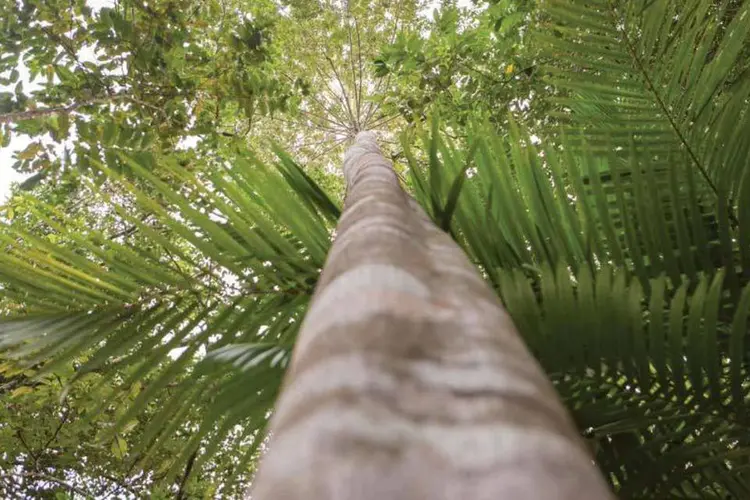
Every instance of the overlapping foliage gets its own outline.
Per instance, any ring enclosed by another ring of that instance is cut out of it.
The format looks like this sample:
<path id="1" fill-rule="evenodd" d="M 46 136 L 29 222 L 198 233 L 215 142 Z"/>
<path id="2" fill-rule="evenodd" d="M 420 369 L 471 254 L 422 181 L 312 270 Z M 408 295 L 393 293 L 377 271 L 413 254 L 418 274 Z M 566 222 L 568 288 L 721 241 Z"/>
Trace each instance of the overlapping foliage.
<path id="1" fill-rule="evenodd" d="M 418 13 L 425 0 L 351 0 L 344 2 L 336 0 L 317 0 L 313 1 L 289 1 L 287 12 L 278 20 L 274 42 L 278 56 L 275 67 L 283 81 L 297 90 L 297 95 L 290 100 L 289 113 L 267 117 L 249 136 L 250 143 L 262 150 L 269 136 L 273 137 L 291 154 L 304 163 L 307 170 L 331 191 L 341 192 L 339 160 L 351 136 L 360 130 L 398 131 L 403 122 L 391 106 L 383 106 L 383 98 L 396 83 L 389 78 L 379 78 L 372 68 L 372 61 L 383 46 L 392 43 L 399 35 L 418 29 L 421 23 Z M 383 134 L 383 140 L 397 141 Z"/>
<path id="2" fill-rule="evenodd" d="M 452 215 L 451 230 L 497 288 L 533 350 L 553 378 L 595 450 L 597 459 L 622 497 L 745 498 L 750 491 L 747 475 L 747 423 L 743 416 L 748 397 L 746 340 L 750 310 L 748 275 L 748 185 L 746 126 L 748 107 L 748 2 L 587 2 L 553 1 L 542 4 L 543 26 L 533 35 L 543 48 L 545 80 L 556 89 L 549 99 L 560 125 L 547 131 L 540 141 L 511 123 L 507 136 L 495 138 L 486 126 L 468 133 L 468 146 L 454 149 L 449 140 L 425 139 L 423 162 L 412 156 L 409 163 L 417 193 L 438 221 Z M 469 179 L 461 178 L 469 164 Z"/>
<path id="3" fill-rule="evenodd" d="M 459 6 L 449 2 L 432 12 L 432 17 L 422 29 L 400 32 L 392 44 L 383 47 L 374 63 L 376 73 L 392 84 L 375 98 L 382 101 L 385 108 L 401 114 L 407 122 L 420 122 L 427 114 L 439 113 L 462 126 L 479 117 L 488 119 L 499 127 L 507 124 L 507 107 L 512 106 L 518 119 L 530 122 L 547 121 L 546 104 L 535 100 L 533 107 L 527 104 L 541 90 L 535 87 L 537 71 L 533 48 L 529 43 L 528 29 L 538 14 L 533 8 L 535 3 L 525 0 L 496 0 L 487 5 L 475 1 L 473 6 Z"/>
<path id="4" fill-rule="evenodd" d="M 748 131 L 748 1 L 604 1 L 552 0 L 539 3 L 538 20 L 528 35 L 534 40 L 538 70 L 536 94 L 554 114 L 554 121 L 531 120 L 532 132 L 512 117 L 498 121 L 508 102 L 486 121 L 453 115 L 421 125 L 418 118 L 402 141 L 408 185 L 438 224 L 453 234 L 504 300 L 517 325 L 564 398 L 612 485 L 623 498 L 743 498 L 748 497 L 747 338 L 750 309 L 750 178 L 743 132 Z M 148 380 L 129 405 L 105 398 L 99 408 L 121 408 L 111 438 L 145 409 L 153 412 L 136 448 L 123 459 L 140 467 L 156 456 L 175 431 L 191 436 L 165 472 L 168 483 L 189 466 L 198 471 L 230 440 L 240 450 L 232 465 L 237 475 L 249 471 L 300 322 L 326 254 L 339 208 L 295 162 L 279 150 L 274 161 L 260 161 L 238 140 L 204 158 L 206 169 L 162 152 L 143 156 L 116 147 L 92 163 L 102 184 L 87 181 L 94 204 L 133 231 L 114 237 L 97 226 L 83 231 L 52 207 L 30 200 L 16 217 L 24 221 L 3 228 L 0 273 L 6 308 L 14 313 L 0 325 L 4 355 L 34 366 L 37 378 L 77 362 L 72 381 L 89 373 L 129 390 L 141 380 Z"/>
<path id="5" fill-rule="evenodd" d="M 591 167 L 607 160 L 592 153 L 572 155 L 573 147 L 563 142 L 564 155 L 552 144 L 539 149 L 517 128 L 505 140 L 484 129 L 470 134 L 472 145 L 464 150 L 450 146 L 437 136 L 425 136 L 425 148 L 433 151 L 424 164 L 410 155 L 410 169 L 417 194 L 438 223 L 450 217 L 450 229 L 497 289 L 526 340 L 573 411 L 581 430 L 589 437 L 598 461 L 623 497 L 708 496 L 713 489 L 741 499 L 750 488 L 740 471 L 745 462 L 747 423 L 742 415 L 748 398 L 746 337 L 750 312 L 750 283 L 729 277 L 739 248 L 708 258 L 707 246 L 698 247 L 695 234 L 704 235 L 716 221 L 722 225 L 710 241 L 718 246 L 721 232 L 734 233 L 726 213 L 703 214 L 699 197 L 690 196 L 688 188 L 692 181 L 684 163 L 672 165 L 672 183 L 660 184 L 646 161 L 633 161 L 633 169 L 620 175 L 641 176 L 637 183 L 617 182 L 611 205 L 601 186 L 601 172 Z M 612 223 L 626 199 L 630 201 L 622 224 Z M 457 188 L 466 165 L 472 165 L 471 175 Z M 652 199 L 660 199 L 666 208 L 653 209 Z M 679 210 L 681 217 L 668 217 Z"/>
<path id="6" fill-rule="evenodd" d="M 335 2 L 303 2 L 280 10 L 273 2 L 255 2 L 250 6 L 235 2 L 140 2 L 127 0 L 93 10 L 84 1 L 63 6 L 48 2 L 27 2 L 21 16 L 5 15 L 3 84 L 17 87 L 5 96 L 3 140 L 29 135 L 33 142 L 17 154 L 14 169 L 35 174 L 20 187 L 33 195 L 15 194 L 0 213 L 13 226 L 1 228 L 10 246 L 28 237 L 60 259 L 59 250 L 93 259 L 119 258 L 138 268 L 142 254 L 156 255 L 158 262 L 171 262 L 190 291 L 179 292 L 163 272 L 145 283 L 143 269 L 126 293 L 110 298 L 119 304 L 98 304 L 116 316 L 119 306 L 133 309 L 169 288 L 162 310 L 176 305 L 189 319 L 204 307 L 224 307 L 241 289 L 236 276 L 211 275 L 198 250 L 162 222 L 149 200 L 164 207 L 173 201 L 132 167 L 133 163 L 158 174 L 164 183 L 173 186 L 184 180 L 161 166 L 166 161 L 198 177 L 226 165 L 253 143 L 263 159 L 273 158 L 269 136 L 310 162 L 350 133 L 343 127 L 336 135 L 322 129 L 310 113 L 325 117 L 330 110 L 312 99 L 324 99 L 345 113 L 348 105 L 371 116 L 364 122 L 377 123 L 382 117 L 363 92 L 371 80 L 368 65 L 373 52 L 414 16 L 414 1 L 376 7 L 379 16 L 365 16 L 373 7 L 368 1 L 343 7 Z M 231 496 L 232 479 L 244 481 L 252 470 L 250 445 L 262 418 L 241 437 L 229 423 L 204 460 L 188 460 L 172 451 L 188 445 L 208 403 L 205 397 L 189 411 L 176 414 L 175 429 L 167 429 L 148 457 L 140 452 L 141 435 L 109 428 L 121 419 L 127 405 L 113 395 L 89 411 L 110 417 L 99 420 L 65 419 L 61 433 L 43 447 L 32 441 L 30 454 L 12 431 L 31 419 L 31 407 L 19 406 L 18 398 L 38 400 L 55 421 L 63 407 L 53 389 L 12 396 L 17 387 L 42 387 L 18 375 L 16 362 L 3 366 L 2 395 L 16 418 L 9 422 L 3 445 L 17 465 L 6 479 L 14 484 L 4 494 L 95 487 L 90 477 L 109 473 L 120 478 L 120 486 L 139 490 L 165 487 L 178 497 L 218 487 L 220 494 Z M 88 351 L 35 374 L 41 381 L 77 366 L 76 377 L 62 376 L 62 385 L 72 382 L 70 394 L 99 393 L 106 388 L 129 391 L 134 373 L 128 356 L 120 364 L 93 367 L 94 373 L 107 372 L 101 384 L 91 392 L 80 369 L 92 353 Z M 12 269 L 15 287 L 5 285 L 0 303 L 4 314 L 23 314 L 33 309 L 29 289 L 48 299 L 41 308 L 80 310 L 81 305 L 53 305 L 55 294 L 49 287 L 28 288 L 29 281 L 15 282 L 29 267 Z M 154 409 L 179 400 L 177 385 L 205 355 L 206 345 L 200 345 L 181 359 L 183 371 L 160 389 L 154 387 L 142 408 L 139 430 L 153 420 L 164 425 Z M 267 299 L 269 316 L 257 315 L 263 329 L 271 327 L 262 318 L 278 321 L 277 328 L 293 328 L 284 319 L 295 317 L 314 281 L 271 301 L 272 289 L 257 291 L 256 298 Z M 115 443 L 129 451 L 124 457 L 71 448 L 61 435 L 87 435 L 102 424 L 108 429 L 96 431 L 98 447 Z M 342 191 L 338 176 L 316 169 L 307 171 L 339 196 Z M 297 251 L 296 243 L 285 243 L 288 222 L 279 223 L 281 247 L 270 243 L 272 250 Z M 314 51 L 327 47 L 328 65 L 315 77 Z M 222 224 L 243 245 L 256 245 L 262 238 L 241 237 L 230 221 Z M 66 469 L 68 452 L 92 465 L 85 469 Z M 282 190 L 272 196 L 281 215 L 291 207 Z M 102 247 L 97 254 L 79 250 L 89 235 Z M 275 369 L 271 382 L 261 386 L 271 394 L 281 372 Z M 263 176 L 246 180 L 237 191 L 265 181 Z M 303 174 L 289 162 L 288 182 Z M 214 453 L 230 458 L 231 475 Z M 272 399 L 270 395 L 257 411 L 264 416 Z M 259 345 L 260 351 L 275 355 L 280 349 Z M 166 313 L 152 324 L 169 327 Z M 0 5 L 10 13 L 17 7 L 14 1 Z M 171 349 L 171 356 L 148 358 L 171 361 L 179 352 Z M 284 267 L 297 280 L 300 267 Z M 206 200 L 192 200 L 200 210 L 206 210 Z M 127 190 L 132 184 L 141 190 L 138 198 Z M 327 222 L 322 237 L 327 243 L 331 222 Z M 137 250 L 124 256 L 121 244 Z M 123 176 L 125 183 L 113 182 L 111 175 Z M 311 224 L 294 226 L 315 233 Z M 177 302 L 188 292 L 193 302 Z M 65 47 L 51 45 L 51 35 Z M 343 84 L 348 100 L 340 102 Z M 347 49 L 333 51 L 344 40 Z M 146 377 L 156 381 L 158 369 Z M 105 261 L 97 259 L 92 273 Z M 46 480 L 38 475 L 43 463 Z M 388 12 L 400 14 L 388 22 Z M 180 192 L 190 200 L 190 188 Z M 106 328 L 91 322 L 86 328 Z M 280 312 L 289 301 L 289 314 Z M 57 282 L 58 290 L 71 283 Z M 47 461 L 33 459 L 42 453 Z M 247 308 L 243 302 L 233 312 Z"/>
<path id="7" fill-rule="evenodd" d="M 113 428 L 140 393 L 146 389 L 152 380 L 148 377 L 131 385 L 129 390 L 124 390 L 117 377 L 105 376 L 100 369 L 81 376 L 72 391 L 65 387 L 76 374 L 77 363 L 71 363 L 51 374 L 39 375 L 36 369 L 17 365 L 13 367 L 6 360 L 2 368 L 3 403 L 0 407 L 0 441 L 3 452 L 0 458 L 0 491 L 5 498 L 72 498 L 90 497 L 99 498 L 204 498 L 240 496 L 243 483 L 251 478 L 252 468 L 238 473 L 236 483 L 226 481 L 233 474 L 237 456 L 243 453 L 247 444 L 235 433 L 223 442 L 221 449 L 200 469 L 192 469 L 196 457 L 191 456 L 177 478 L 173 489 L 163 480 L 190 437 L 189 430 L 201 421 L 201 409 L 193 408 L 186 414 L 183 429 L 162 441 L 158 450 L 150 455 L 144 468 L 134 467 L 130 458 L 133 447 L 142 440 L 150 422 L 170 396 L 170 387 L 150 402 L 137 417 L 132 419 L 113 432 Z M 100 412 L 101 401 L 109 398 L 113 403 Z"/>
<path id="8" fill-rule="evenodd" d="M 69 1 L 4 0 L 0 5 L 3 28 L 0 32 L 0 72 L 7 74 L 0 83 L 13 86 L 13 92 L 0 92 L 0 117 L 2 145 L 7 146 L 12 136 L 28 136 L 34 140 L 16 155 L 15 169 L 37 175 L 25 184 L 28 188 L 49 175 L 72 170 L 88 171 L 89 161 L 102 155 L 102 146 L 118 145 L 135 151 L 155 147 L 172 151 L 182 139 L 200 137 L 213 145 L 222 133 L 229 115 L 246 130 L 261 116 L 286 108 L 295 91 L 273 72 L 271 36 L 276 7 L 271 1 L 253 2 L 252 7 L 231 1 L 196 2 L 191 0 L 152 2 L 126 0 L 95 10 L 84 0 Z M 19 67 L 27 72 L 26 88 Z"/>
<path id="9" fill-rule="evenodd" d="M 126 388 L 149 381 L 120 415 L 106 440 L 135 418 L 158 396 L 162 401 L 136 446 L 128 452 L 133 466 L 143 467 L 152 457 L 152 452 L 176 431 L 189 432 L 190 438 L 172 461 L 164 479 L 168 483 L 182 471 L 188 458 L 200 449 L 195 469 L 223 447 L 228 437 L 246 442 L 233 470 L 241 476 L 261 440 L 255 438 L 265 425 L 301 316 L 329 245 L 329 226 L 338 217 L 338 209 L 289 158 L 282 155 L 276 171 L 253 161 L 247 151 L 229 168 L 217 163 L 212 173 L 198 176 L 166 158 L 156 167 L 166 176 L 182 180 L 184 188 L 178 192 L 161 178 L 123 153 L 120 158 L 132 168 L 131 174 L 148 184 L 149 192 L 161 195 L 155 199 L 103 164 L 97 166 L 152 218 L 146 222 L 130 215 L 127 208 L 101 190 L 101 202 L 118 213 L 153 243 L 148 247 L 113 240 L 94 228 L 85 235 L 56 218 L 53 208 L 36 202 L 27 215 L 48 231 L 72 242 L 70 248 L 52 243 L 18 227 L 11 227 L 1 235 L 6 252 L 1 256 L 5 299 L 22 305 L 21 318 L 3 323 L 3 347 L 16 347 L 5 354 L 34 366 L 48 361 L 34 373 L 37 378 L 76 364 L 69 386 L 93 373 L 103 373 L 102 383 L 111 382 Z M 118 405 L 117 390 L 89 411 L 94 415 Z M 196 408 L 200 409 L 198 421 L 192 417 Z M 4 375 L 12 384 L 14 373 Z"/>

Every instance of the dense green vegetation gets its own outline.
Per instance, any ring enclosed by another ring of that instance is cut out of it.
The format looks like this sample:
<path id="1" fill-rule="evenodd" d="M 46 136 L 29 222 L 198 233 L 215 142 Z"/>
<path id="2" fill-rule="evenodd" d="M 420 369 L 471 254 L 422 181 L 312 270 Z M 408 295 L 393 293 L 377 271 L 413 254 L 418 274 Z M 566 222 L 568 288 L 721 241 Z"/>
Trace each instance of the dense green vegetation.
<path id="1" fill-rule="evenodd" d="M 433 11 L 415 0 L 350 1 L 124 0 L 94 10 L 83 0 L 0 0 L 0 128 L 4 147 L 20 136 L 32 141 L 15 155 L 13 168 L 29 176 L 0 209 L 0 497 L 128 497 L 237 498 L 248 483 L 297 331 L 327 252 L 342 200 L 341 153 L 356 130 L 374 129 L 407 185 L 439 225 L 453 234 L 498 293 L 571 411 L 607 478 L 622 498 L 748 498 L 748 319 L 750 308 L 750 2 L 742 0 L 501 0 L 443 3 Z"/>

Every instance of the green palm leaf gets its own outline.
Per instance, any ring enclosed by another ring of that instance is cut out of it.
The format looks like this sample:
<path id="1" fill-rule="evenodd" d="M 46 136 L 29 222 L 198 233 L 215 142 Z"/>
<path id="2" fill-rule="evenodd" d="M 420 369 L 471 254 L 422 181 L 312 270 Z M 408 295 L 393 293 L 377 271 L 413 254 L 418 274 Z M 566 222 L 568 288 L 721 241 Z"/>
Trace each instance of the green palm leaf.
<path id="1" fill-rule="evenodd" d="M 496 136 L 487 126 L 477 126 L 470 138 L 478 152 L 473 158 L 473 172 L 467 175 L 457 160 L 469 156 L 437 135 L 422 132 L 424 141 L 441 154 L 423 159 L 412 153 L 406 155 L 413 176 L 441 178 L 430 189 L 421 181 L 414 186 L 423 205 L 446 199 L 451 175 L 466 175 L 452 220 L 451 230 L 496 287 L 524 337 L 577 416 L 581 430 L 589 436 L 601 466 L 624 497 L 707 496 L 729 494 L 744 497 L 750 488 L 750 481 L 733 471 L 744 465 L 744 436 L 750 423 L 737 416 L 748 400 L 746 349 L 750 287 L 737 268 L 723 268 L 723 262 L 738 263 L 737 241 L 722 249 L 721 233 L 736 234 L 728 217 L 715 205 L 705 205 L 688 164 L 670 158 L 671 169 L 663 175 L 656 172 L 657 165 L 630 143 L 630 157 L 599 154 L 584 141 L 570 142 L 569 133 L 538 148 L 524 130 L 514 126 L 508 139 Z"/>
<path id="2" fill-rule="evenodd" d="M 0 322 L 0 346 L 7 357 L 42 366 L 36 376 L 41 377 L 73 362 L 78 366 L 73 383 L 93 371 L 104 373 L 102 385 L 117 377 L 125 390 L 148 379 L 149 383 L 122 412 L 112 436 L 168 388 L 170 396 L 145 433 L 144 438 L 129 454 L 135 465 L 147 462 L 154 449 L 182 428 L 190 411 L 199 410 L 201 419 L 181 457 L 176 457 L 166 478 L 173 478 L 192 454 L 198 452 L 196 464 L 203 463 L 229 439 L 246 441 L 245 465 L 254 456 L 280 384 L 291 347 L 329 245 L 330 223 L 336 220 L 339 208 L 286 155 L 280 155 L 279 163 L 271 168 L 255 160 L 217 168 L 208 176 L 196 174 L 170 160 L 159 161 L 157 169 L 145 169 L 137 159 L 123 154 L 119 159 L 131 169 L 129 179 L 102 163 L 98 166 L 111 182 L 117 182 L 140 209 L 155 215 L 149 223 L 128 215 L 129 210 L 104 193 L 101 201 L 123 215 L 151 243 L 145 248 L 109 239 L 94 229 L 84 237 L 55 217 L 53 208 L 36 204 L 35 217 L 59 238 L 70 238 L 72 247 L 62 246 L 10 226 L 0 236 L 6 249 L 0 260 L 0 278 L 7 296 L 23 306 L 22 312 Z M 118 393 L 100 403 L 98 412 L 118 405 Z M 164 180 L 168 177 L 181 183 L 180 193 Z M 238 424 L 244 429 L 242 436 L 235 436 Z"/>

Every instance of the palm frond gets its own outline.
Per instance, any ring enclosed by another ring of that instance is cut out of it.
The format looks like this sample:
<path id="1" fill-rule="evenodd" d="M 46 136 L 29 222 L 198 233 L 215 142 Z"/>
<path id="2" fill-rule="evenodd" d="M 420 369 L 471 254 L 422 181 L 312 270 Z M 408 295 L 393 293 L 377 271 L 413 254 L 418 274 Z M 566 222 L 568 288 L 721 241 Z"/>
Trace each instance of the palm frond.
<path id="1" fill-rule="evenodd" d="M 547 0 L 542 10 L 548 17 L 548 28 L 537 34 L 543 54 L 548 57 L 549 81 L 558 88 L 567 90 L 568 95 L 556 99 L 561 108 L 567 110 L 559 115 L 573 124 L 586 127 L 588 140 L 593 146 L 607 151 L 613 136 L 627 140 L 633 137 L 652 154 L 666 161 L 666 153 L 677 145 L 689 155 L 692 166 L 716 190 L 725 182 L 731 183 L 731 192 L 735 192 L 744 166 L 736 162 L 748 146 L 737 141 L 734 132 L 747 123 L 747 100 L 750 90 L 744 75 L 748 68 L 745 57 L 750 39 L 750 26 L 747 21 L 750 5 L 743 1 L 735 11 L 728 8 L 732 2 L 652 0 L 631 2 L 609 1 Z"/>
<path id="2" fill-rule="evenodd" d="M 665 272 L 673 284 L 679 284 L 683 278 L 694 279 L 699 271 L 712 274 L 722 267 L 727 269 L 726 284 L 736 295 L 747 280 L 748 269 L 743 267 L 741 245 L 737 235 L 746 226 L 734 227 L 724 204 L 705 199 L 711 196 L 698 188 L 698 181 L 678 150 L 671 154 L 669 171 L 661 174 L 652 160 L 632 148 L 626 164 L 614 155 L 600 155 L 587 148 L 579 150 L 564 135 L 558 147 L 553 141 L 536 147 L 528 133 L 515 125 L 511 119 L 511 132 L 507 140 L 497 136 L 486 126 L 477 127 L 469 134 L 474 142 L 463 151 L 452 146 L 438 135 L 422 134 L 427 142 L 432 141 L 435 154 L 421 161 L 412 154 L 406 140 L 405 149 L 417 196 L 438 222 L 452 181 L 465 170 L 467 162 L 471 160 L 470 179 L 464 187 L 453 214 L 453 230 L 463 242 L 464 246 L 497 285 L 497 269 L 564 263 L 576 272 L 587 265 L 591 270 L 606 262 L 638 277 L 644 289 L 649 290 L 650 280 Z"/>
<path id="3" fill-rule="evenodd" d="M 626 2 L 549 0 L 542 6 L 548 20 L 547 28 L 536 35 L 547 63 L 548 79 L 560 95 L 553 99 L 560 111 L 555 115 L 574 130 L 585 130 L 585 142 L 573 141 L 571 147 L 584 147 L 598 154 L 627 158 L 633 148 L 651 163 L 655 173 L 666 181 L 676 159 L 692 173 L 695 188 L 702 196 L 702 205 L 729 219 L 731 226 L 720 233 L 720 250 L 726 254 L 735 239 L 736 257 L 741 260 L 746 280 L 750 257 L 750 242 L 745 231 L 737 230 L 750 222 L 750 171 L 745 160 L 750 152 L 750 143 L 742 138 L 750 123 L 750 69 L 747 56 L 750 50 L 750 4 L 743 2 L 696 0 L 685 2 L 666 0 Z M 725 256 L 724 265 L 730 269 L 729 281 L 734 281 L 731 271 L 735 266 Z"/>
<path id="4" fill-rule="evenodd" d="M 512 121 L 509 136 L 503 139 L 484 125 L 475 127 L 468 135 L 468 145 L 459 148 L 437 132 L 421 132 L 425 152 L 409 150 L 409 140 L 404 141 L 410 175 L 417 197 L 437 223 L 449 202 L 455 206 L 449 228 L 500 293 L 519 330 L 577 416 L 581 431 L 590 436 L 599 462 L 618 491 L 626 497 L 649 498 L 710 496 L 711 487 L 742 498 L 750 488 L 750 479 L 734 471 L 744 465 L 747 445 L 743 437 L 750 423 L 741 416 L 748 401 L 748 353 L 745 345 L 750 309 L 750 283 L 743 277 L 734 229 L 726 211 L 714 203 L 706 203 L 693 171 L 680 151 L 673 152 L 668 173 L 659 174 L 653 161 L 633 146 L 627 156 L 595 153 L 584 140 L 571 143 L 567 134 L 537 146 L 528 133 Z M 451 199 L 456 176 L 465 177 L 458 201 Z"/>
<path id="5" fill-rule="evenodd" d="M 5 296 L 22 306 L 20 311 L 0 321 L 0 346 L 5 356 L 41 366 L 38 377 L 75 362 L 78 371 L 71 384 L 93 371 L 105 373 L 102 384 L 116 378 L 126 390 L 148 378 L 149 382 L 120 416 L 121 427 L 135 417 L 168 387 L 171 395 L 130 456 L 135 464 L 144 464 L 157 446 L 177 431 L 184 432 L 185 418 L 191 410 L 202 407 L 200 426 L 189 430 L 191 439 L 166 476 L 174 478 L 195 451 L 200 465 L 228 439 L 245 440 L 247 452 L 240 461 L 246 466 L 258 447 L 303 313 L 328 250 L 332 222 L 338 218 L 339 208 L 286 155 L 273 167 L 261 164 L 248 153 L 249 161 L 238 160 L 231 166 L 212 164 L 210 174 L 194 172 L 167 158 L 156 161 L 158 168 L 144 168 L 140 159 L 120 154 L 117 169 L 110 163 L 97 166 L 141 210 L 154 216 L 147 223 L 100 189 L 100 202 L 116 211 L 151 243 L 147 248 L 117 241 L 92 228 L 85 236 L 56 216 L 53 208 L 35 202 L 34 215 L 49 233 L 72 243 L 67 247 L 9 225 L 0 236 L 5 251 L 0 258 L 0 278 Z M 99 411 L 117 405 L 118 393 L 101 402 Z M 171 187 L 179 180 L 179 191 Z M 244 432 L 236 436 L 239 424 Z"/>

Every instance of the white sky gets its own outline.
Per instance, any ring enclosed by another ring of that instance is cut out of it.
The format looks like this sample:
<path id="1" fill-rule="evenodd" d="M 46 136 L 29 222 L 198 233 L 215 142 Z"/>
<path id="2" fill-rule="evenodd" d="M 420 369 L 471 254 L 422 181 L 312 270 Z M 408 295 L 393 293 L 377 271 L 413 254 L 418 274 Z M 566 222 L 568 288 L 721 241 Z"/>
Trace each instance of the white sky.
<path id="1" fill-rule="evenodd" d="M 23 181 L 29 174 L 20 174 L 12 169 L 14 153 L 24 149 L 28 144 L 34 140 L 24 136 L 19 136 L 14 134 L 10 143 L 6 148 L 0 148 L 0 205 L 5 203 L 10 193 L 10 188 L 12 183 Z M 19 65 L 18 69 L 25 93 L 27 93 L 40 87 L 29 82 L 29 73 L 23 65 Z M 95 12 L 102 8 L 114 5 L 114 0 L 88 0 L 87 3 Z M 0 85 L 0 91 L 13 91 L 15 84 L 8 86 L 4 86 Z"/>
<path id="2" fill-rule="evenodd" d="M 10 192 L 10 185 L 14 182 L 20 182 L 27 176 L 12 169 L 14 161 L 12 157 L 14 152 L 24 149 L 32 140 L 25 136 L 20 136 L 13 134 L 10 144 L 4 148 L 0 148 L 0 205 L 4 204 Z M 24 78 L 24 90 L 30 90 L 32 86 L 28 84 L 28 73 L 24 72 L 21 77 Z M 0 91 L 12 91 L 12 86 L 4 86 L 0 85 Z"/>

